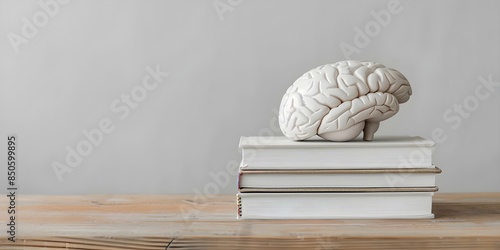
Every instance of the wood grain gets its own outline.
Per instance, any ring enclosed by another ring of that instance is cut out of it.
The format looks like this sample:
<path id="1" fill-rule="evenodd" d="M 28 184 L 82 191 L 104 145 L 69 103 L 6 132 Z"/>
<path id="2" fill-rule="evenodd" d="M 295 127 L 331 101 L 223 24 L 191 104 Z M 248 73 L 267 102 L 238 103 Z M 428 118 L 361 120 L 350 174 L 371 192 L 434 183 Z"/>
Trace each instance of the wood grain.
<path id="1" fill-rule="evenodd" d="M 81 196 L 20 196 L 18 201 L 18 220 L 17 243 L 12 243 L 6 240 L 5 225 L 1 231 L 0 249 L 107 249 L 307 249 L 409 249 L 413 248 L 442 249 L 500 249 L 500 193 L 450 194 L 437 194 L 434 198 L 433 210 L 436 219 L 411 220 L 236 220 L 235 195 L 225 195 L 215 196 L 208 199 L 202 197 L 175 195 L 103 195 Z M 4 225 L 7 218 L 6 208 L 0 215 L 0 221 Z M 0 200 L 4 207 L 7 201 L 3 195 Z"/>
<path id="2" fill-rule="evenodd" d="M 149 250 L 162 250 L 166 248 L 172 240 L 172 239 L 157 237 L 134 238 L 98 237 L 89 238 L 83 237 L 45 237 L 41 238 L 29 237 L 31 238 L 23 239 L 14 243 L 6 241 L 0 242 L 0 246 L 3 249 L 10 249 L 14 250 L 21 249 L 71 249 L 94 250 L 109 250 L 126 249 Z"/>

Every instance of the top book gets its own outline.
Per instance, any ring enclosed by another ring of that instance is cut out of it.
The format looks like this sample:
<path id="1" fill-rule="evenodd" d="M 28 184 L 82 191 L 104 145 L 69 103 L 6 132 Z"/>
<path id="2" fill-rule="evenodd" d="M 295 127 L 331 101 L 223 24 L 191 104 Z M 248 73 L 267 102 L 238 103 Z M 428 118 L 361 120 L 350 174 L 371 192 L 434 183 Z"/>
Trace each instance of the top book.
<path id="1" fill-rule="evenodd" d="M 416 136 L 380 137 L 373 141 L 365 141 L 358 139 L 347 142 L 333 142 L 315 138 L 302 141 L 294 141 L 282 136 L 272 136 L 268 137 L 241 137 L 239 146 L 242 150 L 242 160 L 240 168 L 246 170 L 285 169 L 371 169 L 376 168 L 380 169 L 389 168 L 427 168 L 432 167 L 432 151 L 435 145 L 433 141 Z"/>

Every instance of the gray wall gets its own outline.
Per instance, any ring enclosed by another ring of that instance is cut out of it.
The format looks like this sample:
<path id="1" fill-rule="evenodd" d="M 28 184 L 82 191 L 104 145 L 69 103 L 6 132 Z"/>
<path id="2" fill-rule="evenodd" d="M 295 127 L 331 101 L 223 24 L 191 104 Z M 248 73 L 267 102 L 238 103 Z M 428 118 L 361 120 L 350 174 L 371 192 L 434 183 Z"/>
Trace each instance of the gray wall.
<path id="1" fill-rule="evenodd" d="M 420 135 L 437 141 L 434 162 L 445 171 L 437 180 L 442 192 L 500 191 L 500 1 L 290 1 L 286 0 L 252 1 L 221 0 L 133 1 L 73 1 L 45 7 L 36 1 L 0 1 L 0 97 L 1 132 L 4 142 L 7 134 L 16 133 L 19 137 L 19 184 L 21 193 L 40 194 L 146 193 L 236 193 L 234 169 L 240 159 L 238 147 L 239 136 L 278 134 L 276 119 L 278 105 L 287 87 L 303 73 L 317 66 L 347 58 L 380 62 L 404 73 L 413 85 L 413 95 L 396 116 L 382 123 L 377 135 L 390 134 Z M 100 138 L 95 134 L 94 144 L 85 137 L 81 130 L 92 131 L 100 126 L 107 132 Z M 71 167 L 66 161 L 68 147 L 75 151 L 79 146 L 84 155 L 80 162 L 70 156 Z M 148 68 L 170 74 L 149 78 Z M 390 14 L 390 19 L 378 20 L 372 13 Z M 1 186 L 6 186 L 6 170 L 0 170 Z M 67 171 L 58 179 L 53 165 L 60 171 Z M 128 105 L 121 98 L 133 94 Z M 5 163 L 5 148 L 0 159 Z M 146 86 L 141 85 L 146 76 Z"/>

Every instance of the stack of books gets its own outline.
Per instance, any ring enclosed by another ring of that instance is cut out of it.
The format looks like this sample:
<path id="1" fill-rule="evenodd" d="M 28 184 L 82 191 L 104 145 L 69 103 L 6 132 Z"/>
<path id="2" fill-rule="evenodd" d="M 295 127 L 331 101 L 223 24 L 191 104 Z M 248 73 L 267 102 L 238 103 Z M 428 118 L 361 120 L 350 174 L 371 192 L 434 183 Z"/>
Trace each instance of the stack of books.
<path id="1" fill-rule="evenodd" d="M 435 142 L 419 137 L 385 137 L 369 142 L 358 140 L 347 142 L 332 142 L 319 139 L 313 139 L 302 141 L 293 141 L 285 137 L 242 137 L 240 141 L 242 160 L 239 172 L 237 202 L 239 219 L 335 219 L 354 218 L 358 219 L 415 218 L 433 218 L 432 209 L 432 195 L 438 190 L 434 177 L 442 171 L 432 164 L 432 153 Z"/>

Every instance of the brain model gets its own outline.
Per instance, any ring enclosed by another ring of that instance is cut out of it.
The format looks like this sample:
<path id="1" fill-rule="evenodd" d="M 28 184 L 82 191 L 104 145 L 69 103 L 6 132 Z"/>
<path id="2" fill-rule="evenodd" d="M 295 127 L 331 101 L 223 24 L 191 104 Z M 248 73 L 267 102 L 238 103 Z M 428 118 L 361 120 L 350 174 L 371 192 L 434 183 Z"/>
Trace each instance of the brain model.
<path id="1" fill-rule="evenodd" d="M 304 140 L 313 136 L 317 135 L 327 140 L 336 141 L 348 141 L 354 139 L 363 131 L 363 139 L 371 142 L 380 122 L 391 117 L 399 111 L 399 104 L 408 101 L 412 92 L 410 84 L 402 74 L 396 70 L 386 67 L 379 63 L 350 61 L 343 61 L 318 67 L 307 72 L 295 81 L 288 89 L 282 99 L 279 112 L 279 124 L 284 135 L 293 140 Z"/>

